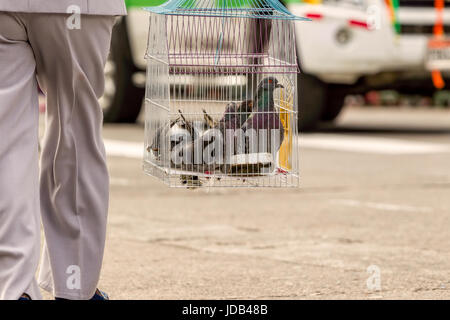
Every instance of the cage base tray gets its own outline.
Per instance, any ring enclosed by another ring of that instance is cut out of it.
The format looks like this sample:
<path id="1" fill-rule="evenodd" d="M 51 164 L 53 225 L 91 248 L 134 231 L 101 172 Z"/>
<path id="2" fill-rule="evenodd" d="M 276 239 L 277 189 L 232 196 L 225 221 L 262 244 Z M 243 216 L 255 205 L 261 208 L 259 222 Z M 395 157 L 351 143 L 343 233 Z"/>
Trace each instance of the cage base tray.
<path id="1" fill-rule="evenodd" d="M 252 153 L 248 154 L 240 154 L 232 156 L 225 167 L 226 169 L 226 173 L 235 177 L 252 177 L 263 176 L 271 173 L 273 165 L 273 158 L 272 154 L 268 153 Z"/>

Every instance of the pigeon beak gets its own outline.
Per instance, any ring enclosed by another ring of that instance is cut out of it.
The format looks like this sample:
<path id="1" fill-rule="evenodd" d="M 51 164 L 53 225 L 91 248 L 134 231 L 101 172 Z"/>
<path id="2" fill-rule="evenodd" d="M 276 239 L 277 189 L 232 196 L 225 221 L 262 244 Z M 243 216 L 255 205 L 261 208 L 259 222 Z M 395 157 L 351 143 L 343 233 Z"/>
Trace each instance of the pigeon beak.
<path id="1" fill-rule="evenodd" d="M 276 88 L 284 88 L 284 86 L 283 85 L 278 83 L 276 86 Z"/>

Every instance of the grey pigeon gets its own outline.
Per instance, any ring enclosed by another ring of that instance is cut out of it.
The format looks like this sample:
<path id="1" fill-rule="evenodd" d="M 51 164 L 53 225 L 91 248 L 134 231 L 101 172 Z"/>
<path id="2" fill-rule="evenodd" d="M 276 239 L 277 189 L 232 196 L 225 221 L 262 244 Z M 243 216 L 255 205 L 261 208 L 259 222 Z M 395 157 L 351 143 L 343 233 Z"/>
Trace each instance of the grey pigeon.
<path id="1" fill-rule="evenodd" d="M 157 129 L 155 134 L 152 140 L 152 144 L 147 147 L 147 151 L 153 153 L 154 156 L 158 158 L 160 157 L 162 151 L 161 148 L 163 144 L 163 139 L 165 139 L 168 134 L 170 135 L 172 131 L 178 129 L 183 130 L 187 130 L 192 137 L 196 134 L 193 124 L 186 120 L 181 110 L 178 110 L 179 116 L 174 120 L 170 121 L 170 123 L 162 126 Z"/>

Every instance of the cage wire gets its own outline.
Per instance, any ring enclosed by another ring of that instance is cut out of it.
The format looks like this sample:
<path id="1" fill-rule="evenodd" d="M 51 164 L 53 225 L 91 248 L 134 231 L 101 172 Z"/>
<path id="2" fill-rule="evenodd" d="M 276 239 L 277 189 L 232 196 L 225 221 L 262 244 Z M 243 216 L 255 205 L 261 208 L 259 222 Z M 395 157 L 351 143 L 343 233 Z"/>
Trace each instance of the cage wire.
<path id="1" fill-rule="evenodd" d="M 148 65 L 146 82 L 144 171 L 173 187 L 297 187 L 299 180 L 297 117 L 297 79 L 298 67 L 295 42 L 294 20 L 309 20 L 293 15 L 277 1 L 187 0 L 171 0 L 160 6 L 146 8 L 150 13 L 149 37 L 146 57 Z"/>

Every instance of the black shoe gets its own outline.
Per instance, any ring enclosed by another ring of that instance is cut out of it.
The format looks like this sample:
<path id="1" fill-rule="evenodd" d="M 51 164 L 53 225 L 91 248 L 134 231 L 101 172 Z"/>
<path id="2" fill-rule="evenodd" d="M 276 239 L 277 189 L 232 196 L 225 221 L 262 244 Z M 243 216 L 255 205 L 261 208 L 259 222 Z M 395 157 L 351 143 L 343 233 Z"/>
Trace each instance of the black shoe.
<path id="1" fill-rule="evenodd" d="M 18 300 L 32 300 L 30 296 L 28 294 L 24 293 L 22 295 Z"/>
<path id="2" fill-rule="evenodd" d="M 90 300 L 109 300 L 109 296 L 104 292 L 99 290 L 100 289 L 97 289 L 94 295 Z"/>

